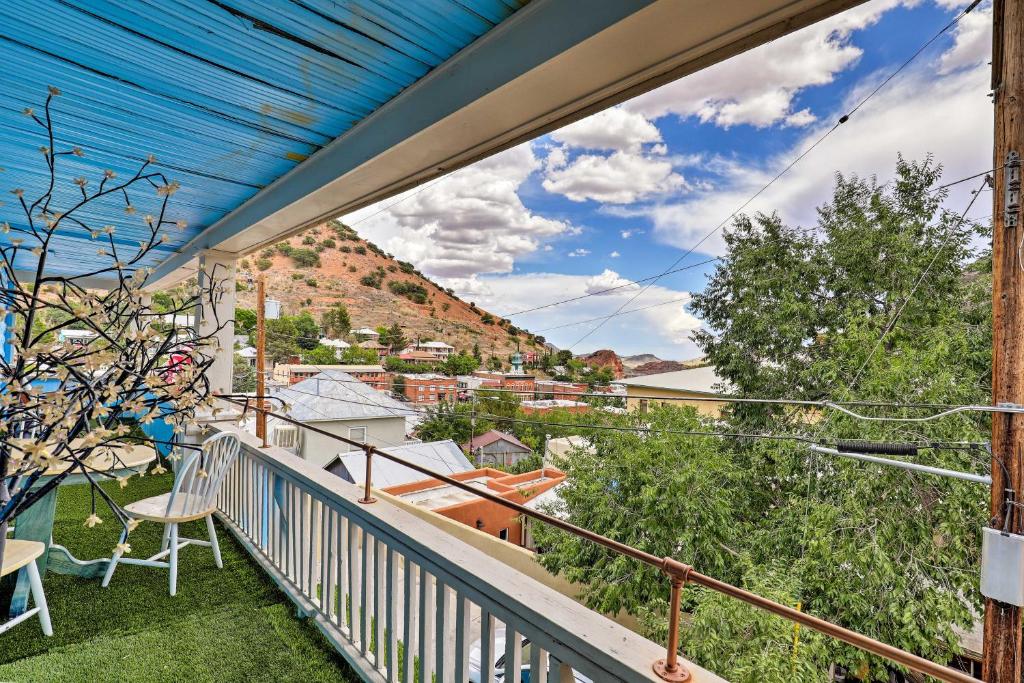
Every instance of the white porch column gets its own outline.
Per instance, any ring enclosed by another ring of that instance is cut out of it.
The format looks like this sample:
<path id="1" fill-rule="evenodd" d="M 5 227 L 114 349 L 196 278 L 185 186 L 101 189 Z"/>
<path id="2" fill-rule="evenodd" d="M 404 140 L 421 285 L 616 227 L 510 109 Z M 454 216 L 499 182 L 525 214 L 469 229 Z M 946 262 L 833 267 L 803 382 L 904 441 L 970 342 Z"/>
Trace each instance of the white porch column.
<path id="1" fill-rule="evenodd" d="M 216 334 L 217 346 L 215 350 L 215 359 L 208 371 L 212 393 L 231 393 L 233 377 L 234 331 L 234 312 L 236 300 L 235 279 L 235 254 L 208 249 L 199 256 L 198 281 L 201 294 L 201 304 L 196 311 L 196 327 L 199 337 Z M 213 301 L 212 306 L 209 292 L 212 287 Z"/>

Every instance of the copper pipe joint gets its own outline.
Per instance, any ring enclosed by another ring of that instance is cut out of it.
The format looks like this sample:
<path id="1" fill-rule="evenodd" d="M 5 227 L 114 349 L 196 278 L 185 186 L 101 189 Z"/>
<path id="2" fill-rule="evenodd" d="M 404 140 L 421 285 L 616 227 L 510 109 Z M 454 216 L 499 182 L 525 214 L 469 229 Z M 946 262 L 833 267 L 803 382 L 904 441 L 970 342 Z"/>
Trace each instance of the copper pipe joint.
<path id="1" fill-rule="evenodd" d="M 668 639 L 665 658 L 657 660 L 653 665 L 653 669 L 658 676 L 664 680 L 674 683 L 680 683 L 690 680 L 690 674 L 684 665 L 679 662 L 678 652 L 681 611 L 681 599 L 682 589 L 688 581 L 692 567 L 668 557 L 662 560 L 661 570 L 669 576 L 671 584 Z"/>

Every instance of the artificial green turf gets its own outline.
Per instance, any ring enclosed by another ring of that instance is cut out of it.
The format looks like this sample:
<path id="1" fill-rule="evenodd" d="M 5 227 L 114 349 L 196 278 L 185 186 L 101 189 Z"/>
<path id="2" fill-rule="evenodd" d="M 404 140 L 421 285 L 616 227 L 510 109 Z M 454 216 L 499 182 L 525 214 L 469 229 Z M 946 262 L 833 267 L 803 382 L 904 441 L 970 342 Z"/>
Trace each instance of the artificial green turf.
<path id="1" fill-rule="evenodd" d="M 313 625 L 296 619 L 291 603 L 225 530 L 218 527 L 224 570 L 217 570 L 210 549 L 194 545 L 180 551 L 177 596 L 168 596 L 167 570 L 127 565 L 119 566 L 108 589 L 100 588 L 100 580 L 48 574 L 44 580 L 55 635 L 47 639 L 33 619 L 0 636 L 0 681 L 220 681 L 358 681 L 358 677 Z M 59 491 L 53 541 L 67 547 L 75 556 L 84 559 L 109 556 L 120 530 L 101 502 L 97 506 L 106 523 L 89 530 L 81 525 L 89 512 L 89 494 L 86 486 L 67 486 Z M 106 484 L 105 489 L 122 504 L 168 491 L 172 480 L 167 476 L 134 478 L 125 490 Z M 158 551 L 163 526 L 144 521 L 129 537 L 133 557 L 147 557 Z M 206 539 L 206 525 L 202 521 L 181 525 L 181 536 Z"/>

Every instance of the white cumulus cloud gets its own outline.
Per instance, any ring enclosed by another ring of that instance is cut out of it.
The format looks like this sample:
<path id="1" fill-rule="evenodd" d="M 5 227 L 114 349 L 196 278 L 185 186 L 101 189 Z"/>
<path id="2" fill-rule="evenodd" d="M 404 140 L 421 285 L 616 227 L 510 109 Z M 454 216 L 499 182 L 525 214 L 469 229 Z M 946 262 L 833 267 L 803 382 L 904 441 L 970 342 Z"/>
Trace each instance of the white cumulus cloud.
<path id="1" fill-rule="evenodd" d="M 590 200 L 616 204 L 629 204 L 656 194 L 660 194 L 686 187 L 686 180 L 674 171 L 671 162 L 653 155 L 617 151 L 607 156 L 596 154 L 582 154 L 566 165 L 548 172 L 542 186 L 549 192 L 560 194 L 575 202 Z"/>
<path id="2" fill-rule="evenodd" d="M 414 191 L 385 203 L 388 208 L 381 213 L 378 204 L 343 217 L 344 221 L 354 226 L 358 232 L 400 258 L 414 263 L 427 274 L 441 277 L 466 278 L 475 274 L 511 272 L 516 259 L 540 250 L 544 240 L 579 231 L 567 221 L 549 219 L 532 212 L 522 202 L 517 191 L 530 175 L 542 166 L 531 145 L 527 143 L 498 154 L 459 171 L 419 194 Z"/>

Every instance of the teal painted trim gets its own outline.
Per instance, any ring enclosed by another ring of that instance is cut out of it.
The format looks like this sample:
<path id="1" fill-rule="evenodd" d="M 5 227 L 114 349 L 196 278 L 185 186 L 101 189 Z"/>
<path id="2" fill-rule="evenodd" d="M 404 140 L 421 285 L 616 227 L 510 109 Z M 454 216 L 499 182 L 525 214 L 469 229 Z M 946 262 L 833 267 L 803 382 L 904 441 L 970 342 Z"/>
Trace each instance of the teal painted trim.
<path id="1" fill-rule="evenodd" d="M 531 4 L 444 63 L 369 117 L 301 164 L 293 171 L 258 193 L 234 211 L 202 232 L 196 239 L 156 268 L 152 281 L 158 280 L 184 265 L 201 251 L 213 248 L 341 176 L 518 77 L 651 4 L 654 0 L 535 0 Z"/>

